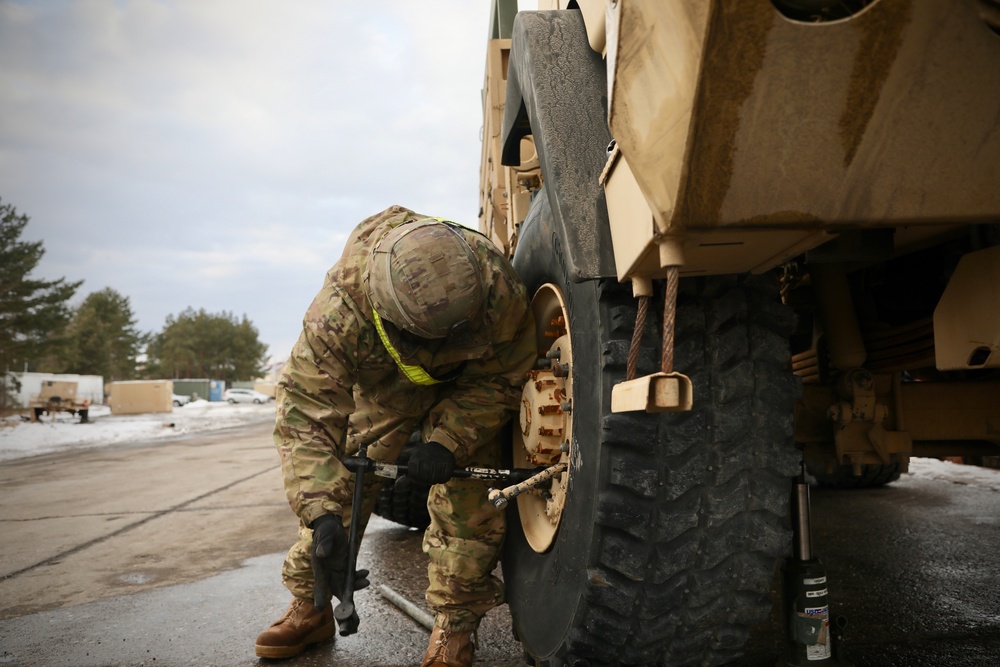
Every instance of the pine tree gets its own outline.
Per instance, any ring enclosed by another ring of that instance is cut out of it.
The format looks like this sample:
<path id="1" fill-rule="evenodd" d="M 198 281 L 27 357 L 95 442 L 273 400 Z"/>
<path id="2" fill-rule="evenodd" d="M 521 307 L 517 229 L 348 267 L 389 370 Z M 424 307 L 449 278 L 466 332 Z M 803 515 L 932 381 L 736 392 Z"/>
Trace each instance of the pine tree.
<path id="1" fill-rule="evenodd" d="M 65 372 L 103 376 L 106 382 L 136 378 L 136 359 L 145 340 L 144 336 L 137 330 L 129 299 L 111 288 L 106 288 L 98 292 L 91 293 L 76 310 L 68 329 L 68 342 L 63 358 Z"/>
<path id="2" fill-rule="evenodd" d="M 257 329 L 246 316 L 239 320 L 230 313 L 209 314 L 204 309 L 196 310 L 189 308 L 176 317 L 168 316 L 163 332 L 153 337 L 148 349 L 150 364 L 147 372 L 167 378 L 206 378 L 226 381 L 251 380 L 262 376 L 267 346 L 259 341 Z"/>
<path id="3" fill-rule="evenodd" d="M 24 214 L 19 215 L 13 205 L 5 204 L 0 198 L 0 372 L 6 380 L 10 372 L 22 370 L 66 343 L 63 333 L 70 316 L 70 310 L 67 304 L 83 281 L 66 282 L 65 278 L 50 281 L 29 277 L 44 254 L 42 241 L 26 242 L 19 238 L 30 219 Z M 8 407 L 7 383 L 0 383 L 0 408 Z"/>

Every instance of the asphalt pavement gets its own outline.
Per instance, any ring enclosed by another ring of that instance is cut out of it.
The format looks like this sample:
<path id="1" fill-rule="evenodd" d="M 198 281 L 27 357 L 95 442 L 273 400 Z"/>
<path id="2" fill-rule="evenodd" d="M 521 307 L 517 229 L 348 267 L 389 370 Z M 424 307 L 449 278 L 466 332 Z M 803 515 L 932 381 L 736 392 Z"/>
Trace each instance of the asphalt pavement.
<path id="1" fill-rule="evenodd" d="M 428 632 L 369 588 L 355 598 L 362 621 L 360 633 L 312 649 L 289 661 L 258 660 L 253 653 L 253 638 L 284 611 L 290 598 L 278 579 L 283 552 L 294 535 L 294 519 L 283 498 L 277 460 L 265 425 L 153 445 L 138 445 L 21 460 L 0 465 L 0 665 L 64 667 L 154 666 L 158 667 L 303 666 L 390 667 L 419 664 Z M 932 479 L 906 477 L 882 489 L 843 491 L 813 490 L 814 548 L 827 567 L 833 613 L 848 618 L 845 649 L 854 666 L 980 666 L 1000 663 L 1000 492 Z M 369 528 L 359 562 L 372 570 L 373 587 L 385 583 L 422 607 L 426 560 L 420 549 L 420 533 L 376 518 Z M 480 632 L 479 666 L 512 667 L 525 664 L 504 607 L 489 614 Z M 773 667 L 783 641 L 779 612 L 768 621 L 752 629 L 747 657 L 735 664 L 741 667 Z"/>

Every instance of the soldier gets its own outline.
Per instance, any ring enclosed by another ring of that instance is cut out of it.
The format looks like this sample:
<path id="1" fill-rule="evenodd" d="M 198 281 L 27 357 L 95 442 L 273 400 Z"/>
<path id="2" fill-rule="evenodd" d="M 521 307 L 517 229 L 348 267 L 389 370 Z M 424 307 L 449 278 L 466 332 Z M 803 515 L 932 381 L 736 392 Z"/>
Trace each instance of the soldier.
<path id="1" fill-rule="evenodd" d="M 537 357 L 533 321 L 524 286 L 511 266 L 485 236 L 455 224 L 395 206 L 363 221 L 349 237 L 342 257 L 327 274 L 324 285 L 305 315 L 303 329 L 278 385 L 275 442 L 280 453 L 286 496 L 300 520 L 299 541 L 290 549 L 282 570 L 283 582 L 295 597 L 284 615 L 256 639 L 257 656 L 284 659 L 335 635 L 330 592 L 341 593 L 346 572 L 353 483 L 341 460 L 366 445 L 369 458 L 394 461 L 413 432 L 420 428 L 421 442 L 411 452 L 407 473 L 414 481 L 432 485 L 427 504 L 431 520 L 422 547 L 429 556 L 427 601 L 437 615 L 422 667 L 455 667 L 473 664 L 472 636 L 485 612 L 504 601 L 502 584 L 493 574 L 505 529 L 504 515 L 490 507 L 484 482 L 450 479 L 456 465 L 497 466 L 499 451 L 494 436 L 518 407 L 523 379 Z M 373 508 L 376 485 L 365 491 L 362 530 Z M 367 586 L 366 572 L 358 571 L 358 587 Z"/>

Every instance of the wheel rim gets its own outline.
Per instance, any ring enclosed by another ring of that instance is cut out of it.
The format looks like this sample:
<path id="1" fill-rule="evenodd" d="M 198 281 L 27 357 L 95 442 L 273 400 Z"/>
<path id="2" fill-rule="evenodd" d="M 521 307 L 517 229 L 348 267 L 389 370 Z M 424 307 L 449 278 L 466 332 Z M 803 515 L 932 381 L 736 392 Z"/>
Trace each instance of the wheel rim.
<path id="1" fill-rule="evenodd" d="M 543 553 L 550 549 L 557 534 L 567 497 L 572 449 L 572 349 L 567 327 L 568 313 L 561 290 L 555 284 L 547 283 L 538 288 L 531 305 L 536 323 L 537 346 L 551 361 L 551 367 L 531 371 L 522 394 L 518 428 L 514 429 L 514 466 L 519 467 L 551 466 L 560 463 L 567 463 L 567 470 L 553 478 L 551 485 L 522 494 L 517 499 L 519 515 L 523 531 L 528 543 L 535 552 Z"/>

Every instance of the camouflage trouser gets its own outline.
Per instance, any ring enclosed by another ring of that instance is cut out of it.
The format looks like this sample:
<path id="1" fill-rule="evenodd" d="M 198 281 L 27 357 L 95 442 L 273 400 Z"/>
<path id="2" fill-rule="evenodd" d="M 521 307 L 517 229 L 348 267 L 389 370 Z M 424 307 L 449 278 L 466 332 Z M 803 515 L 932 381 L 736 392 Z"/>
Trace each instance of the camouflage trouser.
<path id="1" fill-rule="evenodd" d="M 424 535 L 423 550 L 429 555 L 427 601 L 436 614 L 435 625 L 458 630 L 474 630 L 486 612 L 503 602 L 503 583 L 491 574 L 496 565 L 505 530 L 505 517 L 488 503 L 486 484 L 478 481 L 453 479 L 447 483 L 432 486 L 427 500 L 431 522 Z M 409 438 L 434 403 L 436 393 L 432 387 L 420 387 L 407 383 L 399 388 L 407 394 L 402 404 L 393 401 L 397 393 L 375 397 L 355 388 L 356 409 L 352 417 L 345 455 L 350 456 L 366 443 L 368 456 L 376 460 L 393 461 L 398 457 Z M 314 580 L 310 559 L 312 530 L 300 524 L 298 540 L 289 551 L 282 570 L 283 584 L 297 597 L 312 598 Z M 374 507 L 382 480 L 366 480 L 359 530 L 363 533 Z M 497 446 L 480 446 L 469 465 L 495 467 L 498 463 Z M 348 497 L 343 503 L 345 531 L 350 525 L 353 491 L 353 478 L 348 485 Z"/>

